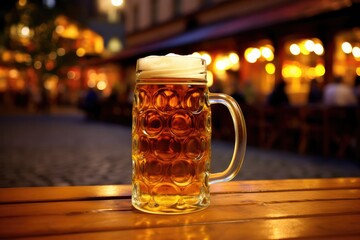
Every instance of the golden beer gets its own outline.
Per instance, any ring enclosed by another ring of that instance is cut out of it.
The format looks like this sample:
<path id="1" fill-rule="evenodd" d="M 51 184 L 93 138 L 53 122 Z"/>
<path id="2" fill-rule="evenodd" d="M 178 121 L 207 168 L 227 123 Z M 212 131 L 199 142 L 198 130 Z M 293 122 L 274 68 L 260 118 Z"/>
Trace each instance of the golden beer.
<path id="1" fill-rule="evenodd" d="M 133 146 L 132 150 L 133 168 L 133 179 L 134 193 L 133 200 L 135 207 L 152 212 L 166 212 L 175 213 L 179 211 L 192 211 L 206 207 L 209 203 L 209 187 L 208 182 L 211 152 L 211 115 L 206 84 L 176 84 L 176 79 L 168 79 L 172 84 L 163 84 L 164 78 L 160 84 L 137 84 L 135 91 L 135 99 L 133 107 Z"/>

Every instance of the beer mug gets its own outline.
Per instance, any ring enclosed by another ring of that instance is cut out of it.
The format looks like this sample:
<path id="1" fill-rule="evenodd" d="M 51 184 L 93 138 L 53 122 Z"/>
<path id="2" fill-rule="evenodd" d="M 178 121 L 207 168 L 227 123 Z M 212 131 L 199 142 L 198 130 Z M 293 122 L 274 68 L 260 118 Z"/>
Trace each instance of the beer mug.
<path id="1" fill-rule="evenodd" d="M 148 213 L 165 214 L 177 214 L 193 212 L 206 208 L 210 203 L 210 192 L 209 185 L 215 183 L 229 181 L 236 175 L 241 168 L 245 153 L 246 141 L 246 131 L 244 117 L 238 104 L 233 98 L 225 94 L 209 93 L 206 77 L 206 60 L 191 55 L 185 56 L 172 54 L 164 56 L 151 56 L 138 59 L 136 73 L 136 83 L 134 93 L 132 129 L 132 205 L 137 209 Z M 235 135 L 235 145 L 232 160 L 225 171 L 217 173 L 210 173 L 211 155 L 211 104 L 224 104 L 230 112 L 234 123 Z"/>

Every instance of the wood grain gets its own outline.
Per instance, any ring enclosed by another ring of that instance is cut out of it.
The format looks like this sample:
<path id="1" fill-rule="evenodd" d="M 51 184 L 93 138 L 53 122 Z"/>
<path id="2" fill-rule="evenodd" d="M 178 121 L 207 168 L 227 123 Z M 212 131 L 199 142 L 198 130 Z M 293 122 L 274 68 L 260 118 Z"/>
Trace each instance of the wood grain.
<path id="1" fill-rule="evenodd" d="M 131 186 L 97 186 L 22 188 L 0 189 L 0 239 L 20 238 L 26 239 L 169 239 L 169 235 L 181 239 L 236 239 L 293 238 L 358 239 L 360 235 L 360 230 L 358 226 L 360 221 L 360 178 L 338 178 L 334 179 L 309 179 L 246 181 L 232 182 L 217 184 L 212 186 L 211 204 L 209 208 L 192 214 L 176 215 L 156 215 L 143 213 L 136 210 L 131 206 Z"/>
<path id="2" fill-rule="evenodd" d="M 360 199 L 360 189 L 347 189 L 343 190 L 329 190 L 295 191 L 282 191 L 275 194 L 272 192 L 248 193 L 244 193 L 212 194 L 211 199 L 211 205 L 219 206 L 224 205 L 241 205 L 262 204 L 309 201 L 324 201 L 335 200 Z M 45 205 L 44 202 L 5 204 L 0 204 L 0 217 L 5 217 L 45 215 L 72 214 L 77 214 L 89 212 L 120 211 L 128 211 L 132 210 L 130 198 L 124 199 L 104 200 L 90 201 L 70 201 L 48 202 Z"/>
<path id="3" fill-rule="evenodd" d="M 62 239 L 73 240 L 102 240 L 135 239 L 133 240 L 154 239 L 162 240 L 169 239 L 287 239 L 291 238 L 304 239 L 330 239 L 359 240 L 360 228 L 357 227 L 360 220 L 360 215 L 341 215 L 343 216 L 325 217 L 310 217 L 298 218 L 276 219 L 265 219 L 245 221 L 216 223 L 193 225 L 156 228 L 131 229 L 119 231 L 113 231 L 95 232 L 75 234 L 69 234 L 58 236 L 46 236 L 45 238 L 49 240 L 58 240 Z M 43 237 L 36 237 L 32 238 L 18 238 L 24 240 L 28 240 L 43 239 Z"/>
<path id="4" fill-rule="evenodd" d="M 327 216 L 329 217 L 344 214 L 356 214 L 360 215 L 360 200 L 335 200 L 331 201 L 294 202 L 288 203 L 237 205 L 218 206 L 214 205 L 205 210 L 192 214 L 165 216 L 148 214 L 135 211 L 116 211 L 94 212 L 86 212 L 74 214 L 50 215 L 15 217 L 0 218 L 0 236 L 7 237 L 41 235 L 71 233 L 77 233 L 93 231 L 98 231 L 121 230 L 136 228 L 151 228 L 180 226 L 204 224 L 240 221 L 246 221 L 259 219 L 275 219 Z"/>
<path id="5" fill-rule="evenodd" d="M 127 185 L 109 185 L 105 186 L 82 186 L 60 187 L 41 187 L 9 188 L 0 188 L 0 203 L 28 202 L 58 201 L 81 200 L 108 199 L 106 198 L 122 198 L 131 196 L 131 186 Z"/>

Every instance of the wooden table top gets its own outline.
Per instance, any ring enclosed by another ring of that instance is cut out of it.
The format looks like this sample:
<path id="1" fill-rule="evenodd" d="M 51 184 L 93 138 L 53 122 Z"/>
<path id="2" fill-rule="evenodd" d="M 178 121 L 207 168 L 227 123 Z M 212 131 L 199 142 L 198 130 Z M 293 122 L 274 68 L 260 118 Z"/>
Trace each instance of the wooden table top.
<path id="1" fill-rule="evenodd" d="M 127 185 L 55 187 L 13 188 L 0 188 L 0 239 L 91 239 L 212 239 L 276 239 L 289 238 L 360 239 L 360 178 L 335 178 L 333 179 L 304 179 L 282 180 L 242 181 L 215 184 L 211 186 L 211 205 L 206 209 L 195 213 L 179 215 L 156 215 L 139 212 L 131 206 L 131 187 Z"/>

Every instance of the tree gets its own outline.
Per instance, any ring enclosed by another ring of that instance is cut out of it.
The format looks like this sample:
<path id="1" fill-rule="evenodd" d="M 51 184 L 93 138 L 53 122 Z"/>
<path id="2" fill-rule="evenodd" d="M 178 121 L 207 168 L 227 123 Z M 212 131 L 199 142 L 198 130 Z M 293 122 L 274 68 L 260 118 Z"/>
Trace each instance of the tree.
<path id="1" fill-rule="evenodd" d="M 59 15 L 59 10 L 43 7 L 41 3 L 29 3 L 25 1 L 19 1 L 14 8 L 5 15 L 5 26 L 2 38 L 4 48 L 3 52 L 10 52 L 12 60 L 3 63 L 21 70 L 29 69 L 34 69 L 38 80 L 38 87 L 41 93 L 41 101 L 46 108 L 48 99 L 47 89 L 45 83 L 50 76 L 58 76 L 61 74 L 60 70 L 64 67 L 74 65 L 80 60 L 76 55 L 73 47 L 75 40 L 69 39 L 63 39 L 58 33 L 61 26 L 57 25 L 56 20 Z"/>

